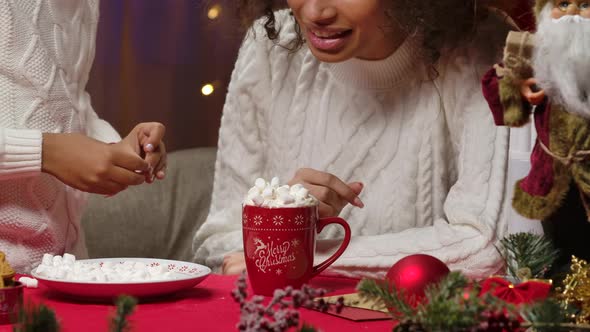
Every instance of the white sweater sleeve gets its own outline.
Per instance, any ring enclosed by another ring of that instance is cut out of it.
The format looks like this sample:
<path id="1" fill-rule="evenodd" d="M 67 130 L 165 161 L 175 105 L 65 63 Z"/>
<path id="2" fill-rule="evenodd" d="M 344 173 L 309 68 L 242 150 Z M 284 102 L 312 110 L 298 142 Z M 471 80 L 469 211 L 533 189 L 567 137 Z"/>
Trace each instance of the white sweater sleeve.
<path id="1" fill-rule="evenodd" d="M 41 169 L 42 155 L 42 133 L 38 130 L 22 129 L 0 128 L 0 180 L 4 180 L 35 175 L 39 173 Z"/>
<path id="2" fill-rule="evenodd" d="M 4 180 L 36 175 L 41 172 L 42 162 L 42 131 L 35 129 L 26 129 L 0 128 L 0 180 Z M 113 127 L 105 121 L 99 118 L 90 106 L 90 110 L 87 119 L 87 135 L 91 137 L 107 143 L 120 141 L 120 137 Z"/>
<path id="3" fill-rule="evenodd" d="M 457 163 L 458 175 L 444 202 L 445 218 L 435 220 L 433 226 L 408 229 L 399 233 L 370 236 L 354 236 L 347 250 L 328 271 L 358 277 L 382 277 L 395 262 L 408 255 L 422 253 L 437 257 L 447 264 L 451 270 L 459 270 L 473 278 L 486 277 L 498 271 L 503 265 L 495 245 L 506 232 L 506 224 L 502 215 L 508 150 L 508 129 L 494 126 L 491 113 L 481 92 L 480 79 L 496 60 L 497 53 L 490 52 L 490 45 L 501 45 L 501 39 L 493 41 L 488 39 L 488 46 L 473 45 L 468 49 L 459 50 L 445 59 L 441 59 L 440 77 L 436 82 L 440 89 L 444 112 L 453 145 L 448 151 L 450 160 L 457 155 L 452 162 Z M 327 251 L 317 259 L 323 259 L 338 246 L 338 241 L 331 240 L 318 246 Z M 493 34 L 502 36 L 502 31 Z M 482 56 L 481 52 L 489 53 Z"/>
<path id="4" fill-rule="evenodd" d="M 242 249 L 241 214 L 242 199 L 257 177 L 265 176 L 262 172 L 265 162 L 265 152 L 264 110 L 268 109 L 270 101 L 270 65 L 269 54 L 271 43 L 261 29 L 256 29 L 256 34 L 250 32 L 242 44 L 229 86 L 221 120 L 212 199 L 208 218 L 195 235 L 193 242 L 194 261 L 211 266 L 215 271 L 220 267 L 225 254 Z"/>
<path id="5" fill-rule="evenodd" d="M 87 103 L 89 110 L 87 118 L 87 135 L 92 138 L 107 143 L 114 143 L 119 142 L 121 138 L 118 132 L 106 121 L 100 118 L 96 113 L 92 107 L 90 101 L 90 97 L 88 93 L 85 93 L 86 98 L 88 99 L 88 103 Z"/>

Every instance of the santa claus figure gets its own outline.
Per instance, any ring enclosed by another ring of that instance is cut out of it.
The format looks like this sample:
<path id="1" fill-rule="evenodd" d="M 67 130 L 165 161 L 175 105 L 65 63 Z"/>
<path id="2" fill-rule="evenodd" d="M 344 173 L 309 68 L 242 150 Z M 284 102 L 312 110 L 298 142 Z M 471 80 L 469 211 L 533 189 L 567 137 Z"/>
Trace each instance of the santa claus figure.
<path id="1" fill-rule="evenodd" d="M 521 126 L 528 122 L 532 112 L 537 133 L 537 140 L 531 156 L 531 169 L 527 177 L 516 183 L 513 204 L 514 209 L 527 218 L 542 220 L 547 235 L 553 238 L 566 256 L 575 254 L 586 259 L 590 257 L 590 185 L 590 0 L 537 0 L 534 9 L 537 22 L 537 32 L 532 35 L 520 34 L 507 43 L 504 63 L 489 71 L 483 79 L 483 91 L 492 111 L 496 125 Z"/>

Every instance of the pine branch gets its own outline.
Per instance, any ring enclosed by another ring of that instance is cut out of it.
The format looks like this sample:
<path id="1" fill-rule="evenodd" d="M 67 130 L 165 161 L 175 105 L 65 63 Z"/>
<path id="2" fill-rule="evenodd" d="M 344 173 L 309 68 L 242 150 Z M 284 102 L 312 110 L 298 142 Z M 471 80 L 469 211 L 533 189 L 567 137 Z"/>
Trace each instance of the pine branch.
<path id="1" fill-rule="evenodd" d="M 377 305 L 381 304 L 390 309 L 391 315 L 398 321 L 400 318 L 409 319 L 415 315 L 415 309 L 407 302 L 406 297 L 403 293 L 403 290 L 398 290 L 392 285 L 386 282 L 381 282 L 370 279 L 363 279 L 357 286 L 357 290 L 362 298 L 373 300 Z"/>
<path id="2" fill-rule="evenodd" d="M 425 291 L 425 295 L 428 300 L 428 302 L 433 301 L 443 301 L 452 299 L 459 295 L 463 295 L 463 290 L 467 287 L 469 283 L 468 279 L 459 272 L 455 271 L 450 273 L 439 282 L 440 283 L 429 285 Z"/>
<path id="3" fill-rule="evenodd" d="M 299 331 L 300 332 L 317 332 L 317 330 L 312 326 L 306 324 L 305 323 Z"/>
<path id="4" fill-rule="evenodd" d="M 478 297 L 478 291 L 474 289 L 470 291 L 465 291 L 468 284 L 468 279 L 459 272 L 452 272 L 437 284 L 428 286 L 425 292 L 426 299 L 423 303 L 419 305 L 417 316 L 422 325 L 432 331 L 450 331 L 454 329 L 474 326 L 478 321 L 477 319 L 481 311 L 485 310 L 485 306 Z"/>
<path id="5" fill-rule="evenodd" d="M 13 329 L 14 332 L 36 332 L 40 331 L 47 332 L 57 332 L 61 330 L 55 314 L 50 308 L 42 304 L 39 305 L 29 304 L 19 312 L 19 324 L 15 325 Z"/>
<path id="6" fill-rule="evenodd" d="M 499 250 L 505 261 L 507 266 L 509 275 L 520 280 L 532 278 L 543 278 L 558 256 L 559 251 L 553 247 L 552 242 L 543 236 L 530 233 L 516 233 L 508 236 L 501 240 L 502 245 L 504 250 Z"/>
<path id="7" fill-rule="evenodd" d="M 427 287 L 426 298 L 418 308 L 417 316 L 420 323 L 429 331 L 468 331 L 493 317 L 499 321 L 507 322 L 504 331 L 512 331 L 511 327 L 516 320 L 516 308 L 490 295 L 479 296 L 480 290 L 477 286 L 470 286 L 469 279 L 459 272 L 452 272 L 438 283 Z"/>
<path id="8" fill-rule="evenodd" d="M 535 304 L 529 307 L 525 307 L 520 314 L 527 322 L 522 326 L 531 328 L 538 332 L 581 331 L 590 331 L 590 325 L 573 324 L 569 318 L 573 316 L 577 311 L 553 298 L 548 299 Z"/>
<path id="9" fill-rule="evenodd" d="M 547 300 L 537 303 L 529 308 L 525 308 L 522 313 L 523 318 L 533 325 L 537 323 L 551 322 L 556 326 L 562 323 L 567 323 L 567 315 L 566 308 L 560 303 L 554 299 L 547 299 Z"/>
<path id="10" fill-rule="evenodd" d="M 425 299 L 414 308 L 408 303 L 403 291 L 393 288 L 385 282 L 381 282 L 373 280 L 362 280 L 356 288 L 361 296 L 370 299 L 391 309 L 393 318 L 401 323 L 393 330 L 397 332 L 422 331 L 435 332 L 439 331 L 454 332 L 477 331 L 524 331 L 523 327 L 532 332 L 590 331 L 590 325 L 575 324 L 572 318 L 575 314 L 579 314 L 573 306 L 568 307 L 554 298 L 550 298 L 534 305 L 522 305 L 519 312 L 526 322 L 519 321 L 517 307 L 489 294 L 480 297 L 480 287 L 471 284 L 467 278 L 458 272 L 452 272 L 438 283 L 427 287 L 425 294 Z M 535 238 L 533 242 L 527 242 L 531 239 L 526 235 L 523 242 L 519 243 L 513 253 L 522 253 L 527 251 L 521 245 L 525 243 L 529 243 L 534 250 L 547 247 Z"/>
<path id="11" fill-rule="evenodd" d="M 112 318 L 111 323 L 111 332 L 126 332 L 130 330 L 128 319 L 128 317 L 134 310 L 137 304 L 137 300 L 133 297 L 122 295 L 116 300 L 117 309 L 115 317 Z"/>

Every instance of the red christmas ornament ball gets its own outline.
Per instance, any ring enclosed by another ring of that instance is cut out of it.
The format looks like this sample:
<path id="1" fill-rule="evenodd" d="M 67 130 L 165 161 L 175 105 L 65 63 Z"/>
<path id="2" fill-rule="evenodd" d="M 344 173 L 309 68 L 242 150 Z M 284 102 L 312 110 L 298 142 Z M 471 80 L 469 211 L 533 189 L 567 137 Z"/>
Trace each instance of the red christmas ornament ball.
<path id="1" fill-rule="evenodd" d="M 450 273 L 449 268 L 441 261 L 433 256 L 422 254 L 416 254 L 401 259 L 390 268 L 386 276 L 390 283 L 399 290 L 402 290 L 408 300 L 414 299 L 413 304 L 420 302 L 423 298 L 425 294 L 425 290 L 428 285 L 439 282 L 443 278 Z"/>

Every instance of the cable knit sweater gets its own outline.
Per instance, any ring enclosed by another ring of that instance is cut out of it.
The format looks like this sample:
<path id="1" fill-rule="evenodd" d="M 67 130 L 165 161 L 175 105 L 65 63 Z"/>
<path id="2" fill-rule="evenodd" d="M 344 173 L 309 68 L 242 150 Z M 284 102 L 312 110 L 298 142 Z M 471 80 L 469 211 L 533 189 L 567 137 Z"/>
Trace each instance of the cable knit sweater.
<path id="1" fill-rule="evenodd" d="M 85 201 L 84 194 L 64 185 L 54 177 L 40 172 L 42 159 L 42 133 L 83 133 L 104 141 L 116 141 L 121 140 L 115 130 L 97 117 L 90 104 L 90 99 L 85 89 L 94 54 L 99 5 L 98 0 L 0 0 L 0 249 L 7 254 L 7 258 L 17 272 L 27 272 L 40 261 L 43 253 L 62 254 L 66 251 L 82 256 L 87 255 L 80 226 L 80 219 Z"/>
<path id="2" fill-rule="evenodd" d="M 494 16 L 490 16 L 467 46 L 444 52 L 437 65 L 438 78 L 429 80 L 425 66 L 415 61 L 419 43 L 409 37 L 393 55 L 381 61 L 365 61 L 356 59 L 334 64 L 319 62 L 306 47 L 294 53 L 268 40 L 260 23 L 255 24 L 255 32 L 248 35 L 242 45 L 229 88 L 221 125 L 213 195 L 209 216 L 194 238 L 195 260 L 216 268 L 221 265 L 223 254 L 242 249 L 241 218 L 241 202 L 255 178 L 279 175 L 285 182 L 302 166 L 332 173 L 345 181 L 362 181 L 365 185 L 361 196 L 366 206 L 362 209 L 347 206 L 339 215 L 349 222 L 353 235 L 350 246 L 328 271 L 349 276 L 382 277 L 396 261 L 410 254 L 425 253 L 439 258 L 455 270 L 461 270 L 471 277 L 484 277 L 497 271 L 503 265 L 494 245 L 504 234 L 506 226 L 501 214 L 504 196 L 508 143 L 508 129 L 495 127 L 480 89 L 480 80 L 486 69 L 499 59 L 501 46 L 508 27 Z M 322 260 L 338 246 L 341 230 L 336 227 L 322 231 L 315 260 Z M 281 28 L 281 44 L 295 38 L 294 21 L 285 10 L 278 13 L 277 21 Z"/>

